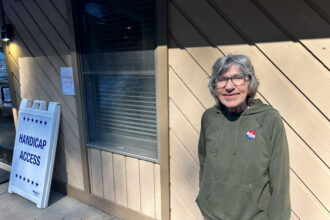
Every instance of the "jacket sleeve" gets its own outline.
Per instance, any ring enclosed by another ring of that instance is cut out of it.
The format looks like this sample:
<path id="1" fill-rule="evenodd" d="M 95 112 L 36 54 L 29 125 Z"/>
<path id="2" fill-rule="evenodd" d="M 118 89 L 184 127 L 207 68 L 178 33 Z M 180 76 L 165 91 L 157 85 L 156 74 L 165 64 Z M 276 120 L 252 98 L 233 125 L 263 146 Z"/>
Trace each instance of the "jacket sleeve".
<path id="1" fill-rule="evenodd" d="M 206 147 L 205 134 L 205 130 L 203 121 L 204 121 L 202 117 L 201 123 L 201 127 L 199 139 L 198 146 L 198 155 L 200 164 L 199 179 L 199 186 L 201 186 L 201 182 L 203 174 L 204 168 L 205 159 L 206 155 Z"/>
<path id="2" fill-rule="evenodd" d="M 290 194 L 290 179 L 289 171 L 290 173 L 289 160 L 289 153 L 287 140 L 285 131 L 280 115 L 277 113 L 275 118 L 272 124 L 272 132 L 271 143 L 273 147 L 272 153 L 269 166 L 270 189 L 271 197 L 269 211 L 269 220 L 289 220 L 291 215 Z"/>

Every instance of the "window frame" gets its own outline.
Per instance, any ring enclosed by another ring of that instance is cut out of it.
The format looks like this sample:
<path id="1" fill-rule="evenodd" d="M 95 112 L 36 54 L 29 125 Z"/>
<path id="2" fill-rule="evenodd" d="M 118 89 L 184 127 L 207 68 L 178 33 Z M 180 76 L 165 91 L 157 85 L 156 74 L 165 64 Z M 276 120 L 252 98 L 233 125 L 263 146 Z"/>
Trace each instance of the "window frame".
<path id="1" fill-rule="evenodd" d="M 157 145 L 157 157 L 153 158 L 124 151 L 115 149 L 110 146 L 108 147 L 88 143 L 87 118 L 87 112 L 85 104 L 85 100 L 83 74 L 83 60 L 81 54 L 81 47 L 85 37 L 82 30 L 81 21 L 78 21 L 80 11 L 75 6 L 80 2 L 72 0 L 72 8 L 74 32 L 74 36 L 72 40 L 74 41 L 76 53 L 76 59 L 78 80 L 78 85 L 75 90 L 79 89 L 79 105 L 77 102 L 77 107 L 79 106 L 81 112 L 78 123 L 79 123 L 80 135 L 83 135 L 82 141 L 84 146 L 87 148 L 92 148 L 110 152 L 143 160 L 160 164 L 161 158 L 161 149 L 165 147 L 168 152 L 169 121 L 168 114 L 168 68 L 167 33 L 167 1 L 163 0 L 155 0 L 156 25 L 155 32 L 156 37 L 155 60 L 155 79 L 156 101 Z"/>

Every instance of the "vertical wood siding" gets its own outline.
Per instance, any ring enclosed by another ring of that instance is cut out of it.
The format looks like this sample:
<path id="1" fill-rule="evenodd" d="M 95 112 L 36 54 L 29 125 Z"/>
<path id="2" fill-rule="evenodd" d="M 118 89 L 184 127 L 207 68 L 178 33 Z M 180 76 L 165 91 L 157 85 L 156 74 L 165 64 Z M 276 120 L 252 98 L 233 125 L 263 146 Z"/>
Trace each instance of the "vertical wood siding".
<path id="1" fill-rule="evenodd" d="M 157 219 L 161 219 L 161 209 L 160 186 L 160 165 L 137 159 L 116 154 L 91 148 L 89 148 L 88 153 L 90 168 L 90 178 L 92 194 L 114 202 L 126 207 L 134 210 L 146 215 Z"/>
<path id="2" fill-rule="evenodd" d="M 13 103 L 18 107 L 22 98 L 37 99 L 41 100 L 59 102 L 61 105 L 61 118 L 57 149 L 54 171 L 54 178 L 60 181 L 71 185 L 78 188 L 83 189 L 83 185 L 81 161 L 79 137 L 75 97 L 63 95 L 61 86 L 60 73 L 60 67 L 71 66 L 71 60 L 69 44 L 68 26 L 66 18 L 66 4 L 65 0 L 57 0 L 53 2 L 49 0 L 30 0 L 18 1 L 4 0 L 3 3 L 6 21 L 14 26 L 14 37 L 7 47 L 7 52 L 12 81 L 14 85 L 14 92 L 17 103 Z"/>
<path id="3" fill-rule="evenodd" d="M 329 6 L 326 0 L 292 0 L 288 1 L 256 0 L 247 1 L 243 0 L 228 1 L 224 0 L 169 0 L 169 52 L 170 163 L 171 201 L 171 216 L 173 220 L 186 218 L 193 219 L 202 219 L 195 201 L 198 191 L 198 175 L 199 169 L 197 147 L 201 116 L 205 109 L 215 104 L 207 86 L 212 66 L 216 59 L 227 54 L 244 54 L 250 57 L 254 65 L 257 76 L 261 83 L 257 97 L 275 107 L 281 113 L 287 134 L 290 149 L 290 162 L 292 219 L 329 219 L 330 201 L 330 173 L 329 169 L 330 159 L 330 120 L 330 75 L 329 71 L 330 45 Z"/>

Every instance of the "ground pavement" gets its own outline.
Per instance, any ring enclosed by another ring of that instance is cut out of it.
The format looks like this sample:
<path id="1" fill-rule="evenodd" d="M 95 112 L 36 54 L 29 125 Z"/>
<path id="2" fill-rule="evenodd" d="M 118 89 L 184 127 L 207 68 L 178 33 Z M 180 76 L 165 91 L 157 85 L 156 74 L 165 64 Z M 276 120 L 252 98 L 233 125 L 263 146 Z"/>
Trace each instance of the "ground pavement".
<path id="1" fill-rule="evenodd" d="M 8 182 L 0 184 L 0 220 L 68 220 L 122 220 L 115 216 L 106 213 L 98 209 L 92 207 L 86 204 L 67 196 L 57 192 L 51 191 L 49 201 L 49 206 L 44 209 L 40 209 L 36 207 L 36 204 L 16 194 L 8 194 Z"/>

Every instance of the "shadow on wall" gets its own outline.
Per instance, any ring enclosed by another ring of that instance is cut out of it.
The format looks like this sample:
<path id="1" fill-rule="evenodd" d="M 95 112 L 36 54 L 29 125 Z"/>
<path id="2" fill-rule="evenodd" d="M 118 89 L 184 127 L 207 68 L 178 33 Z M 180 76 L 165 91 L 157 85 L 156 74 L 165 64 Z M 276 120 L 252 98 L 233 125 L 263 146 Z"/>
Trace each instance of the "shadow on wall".
<path id="1" fill-rule="evenodd" d="M 46 80 L 43 74 L 41 69 L 36 67 L 36 61 L 31 57 L 19 57 L 17 63 L 20 71 L 14 73 L 16 78 L 20 80 L 20 82 L 15 83 L 15 92 L 19 98 L 17 101 L 17 105 L 20 105 L 21 98 L 25 98 L 33 100 L 39 100 L 46 101 L 48 105 L 50 101 L 58 102 L 60 103 L 63 101 L 58 100 L 54 97 L 50 100 L 52 89 L 48 87 L 43 84 Z M 64 140 L 66 137 L 63 132 L 66 130 L 63 127 L 65 122 L 63 119 L 63 102 L 61 105 L 61 112 L 59 132 L 55 157 L 55 162 L 53 172 L 53 180 L 58 181 L 62 183 L 68 183 L 67 162 L 68 157 L 65 152 L 65 149 L 68 148 L 68 141 L 70 144 L 73 140 Z M 15 65 L 12 61 L 11 65 Z M 70 159 L 74 159 L 74 156 Z M 76 175 L 73 172 L 72 175 Z"/>
<path id="2" fill-rule="evenodd" d="M 275 1 L 268 0 L 264 1 L 258 0 L 235 0 L 231 1 L 219 0 L 198 0 L 193 2 L 172 0 L 169 3 L 169 26 L 170 38 L 173 38 L 179 47 L 193 47 L 244 44 L 252 44 L 285 41 L 298 41 L 313 40 L 319 42 L 319 49 L 329 51 L 330 25 L 330 4 L 324 5 L 317 5 L 308 0 L 307 1 L 291 0 L 287 1 L 283 0 Z M 202 38 L 196 36 L 193 32 L 197 32 Z M 176 48 L 173 44 L 169 47 Z"/>

